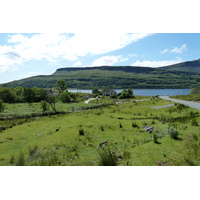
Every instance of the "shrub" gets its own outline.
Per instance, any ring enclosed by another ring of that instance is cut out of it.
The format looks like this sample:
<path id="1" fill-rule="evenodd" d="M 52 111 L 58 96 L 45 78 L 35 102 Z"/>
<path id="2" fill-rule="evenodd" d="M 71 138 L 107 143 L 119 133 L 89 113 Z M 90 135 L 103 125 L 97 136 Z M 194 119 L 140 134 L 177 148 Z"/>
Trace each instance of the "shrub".
<path id="1" fill-rule="evenodd" d="M 25 161 L 24 154 L 21 152 L 16 162 L 16 165 L 19 166 L 24 166 L 25 165 Z"/>
<path id="2" fill-rule="evenodd" d="M 126 159 L 130 159 L 130 157 L 131 153 L 129 151 L 125 150 L 123 152 L 123 157 Z"/>
<path id="3" fill-rule="evenodd" d="M 154 143 L 158 143 L 157 139 L 158 137 L 156 133 L 153 133 L 153 139 Z"/>
<path id="4" fill-rule="evenodd" d="M 102 125 L 98 128 L 102 131 L 104 131 L 104 126 Z"/>
<path id="5" fill-rule="evenodd" d="M 192 136 L 194 140 L 198 140 L 198 135 L 194 133 L 193 132 Z"/>
<path id="6" fill-rule="evenodd" d="M 48 110 L 49 110 L 49 106 L 47 102 L 45 101 L 41 101 L 41 107 L 43 111 L 44 112 Z"/>
<path id="7" fill-rule="evenodd" d="M 112 153 L 109 148 L 102 148 L 104 149 L 100 149 L 98 152 L 100 157 L 99 160 L 99 165 L 102 166 L 117 166 L 117 160 L 118 162 L 117 156 Z"/>
<path id="8" fill-rule="evenodd" d="M 8 163 L 13 164 L 14 164 L 15 159 L 13 154 L 12 156 L 11 154 L 10 162 Z"/>
<path id="9" fill-rule="evenodd" d="M 0 112 L 3 112 L 4 111 L 4 107 L 3 102 L 4 101 L 0 100 Z"/>
<path id="10" fill-rule="evenodd" d="M 30 157 L 35 155 L 36 154 L 38 150 L 38 146 L 34 146 L 34 147 L 29 149 L 29 155 Z"/>
<path id="11" fill-rule="evenodd" d="M 70 95 L 66 92 L 62 92 L 59 97 L 62 103 L 69 103 L 71 100 Z"/>
<path id="12" fill-rule="evenodd" d="M 79 135 L 84 135 L 84 129 L 79 129 Z"/>
<path id="13" fill-rule="evenodd" d="M 199 125 L 196 119 L 192 119 L 191 124 L 193 126 L 199 126 Z"/>
<path id="14" fill-rule="evenodd" d="M 132 122 L 132 127 L 135 128 L 139 128 L 138 124 L 136 122 Z"/>
<path id="15" fill-rule="evenodd" d="M 168 127 L 168 133 L 172 139 L 178 139 L 179 132 L 173 128 L 172 127 Z"/>

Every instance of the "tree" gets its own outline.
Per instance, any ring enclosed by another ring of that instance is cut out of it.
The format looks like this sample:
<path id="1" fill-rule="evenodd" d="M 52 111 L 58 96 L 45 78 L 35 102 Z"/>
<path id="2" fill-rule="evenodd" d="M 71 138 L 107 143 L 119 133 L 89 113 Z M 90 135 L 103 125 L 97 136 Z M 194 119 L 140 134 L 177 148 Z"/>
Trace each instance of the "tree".
<path id="1" fill-rule="evenodd" d="M 133 90 L 131 89 L 127 89 L 129 90 L 123 90 L 120 95 L 119 97 L 120 99 L 124 99 L 133 98 Z"/>
<path id="2" fill-rule="evenodd" d="M 0 100 L 0 112 L 3 112 L 4 111 L 4 107 L 3 102 L 4 101 Z"/>
<path id="3" fill-rule="evenodd" d="M 0 99 L 5 103 L 14 103 L 15 102 L 15 98 L 16 96 L 12 88 L 1 88 L 0 91 Z"/>
<path id="4" fill-rule="evenodd" d="M 65 92 L 62 92 L 59 97 L 63 104 L 64 103 L 69 103 L 71 100 L 69 93 Z"/>
<path id="5" fill-rule="evenodd" d="M 24 88 L 24 93 L 23 94 L 25 102 L 31 103 L 34 102 L 35 93 L 33 89 L 31 88 Z"/>
<path id="6" fill-rule="evenodd" d="M 20 103 L 23 102 L 23 98 L 24 88 L 21 86 L 19 86 L 14 89 L 16 96 L 15 101 L 16 103 Z"/>
<path id="7" fill-rule="evenodd" d="M 193 88 L 190 92 L 190 94 L 200 94 L 200 87 L 196 88 Z"/>
<path id="8" fill-rule="evenodd" d="M 55 85 L 57 88 L 59 92 L 59 93 L 64 92 L 65 89 L 66 91 L 67 87 L 66 82 L 63 80 L 57 80 L 56 84 Z"/>
<path id="9" fill-rule="evenodd" d="M 49 94 L 46 98 L 46 102 L 49 103 L 49 104 L 54 112 L 56 113 L 57 112 L 56 109 L 56 103 L 57 101 L 55 96 L 51 96 Z"/>
<path id="10" fill-rule="evenodd" d="M 98 89 L 96 88 L 95 87 L 92 91 L 92 94 L 94 94 L 98 95 L 100 93 Z"/>
<path id="11" fill-rule="evenodd" d="M 43 111 L 44 112 L 48 110 L 49 110 L 49 106 L 47 102 L 42 100 L 41 103 L 41 107 Z"/>
<path id="12" fill-rule="evenodd" d="M 32 89 L 34 92 L 34 102 L 39 102 L 45 99 L 47 94 L 46 91 L 45 91 L 42 89 L 37 87 L 33 87 L 33 89 Z"/>
<path id="13" fill-rule="evenodd" d="M 132 89 L 128 89 L 127 91 L 130 96 L 133 96 L 133 90 Z"/>

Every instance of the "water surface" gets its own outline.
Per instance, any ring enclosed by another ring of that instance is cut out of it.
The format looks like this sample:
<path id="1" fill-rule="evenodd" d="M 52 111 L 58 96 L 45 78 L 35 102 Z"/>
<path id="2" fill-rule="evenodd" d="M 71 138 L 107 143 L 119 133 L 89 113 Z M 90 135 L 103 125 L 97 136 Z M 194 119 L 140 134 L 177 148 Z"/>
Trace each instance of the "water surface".
<path id="1" fill-rule="evenodd" d="M 133 89 L 133 91 L 134 95 L 147 96 L 151 96 L 162 95 L 166 96 L 167 94 L 167 96 L 180 95 L 185 95 L 189 94 L 189 93 L 191 89 Z M 69 90 L 69 92 L 73 92 L 77 93 L 75 92 L 90 93 L 91 95 L 92 91 L 93 90 L 91 90 L 71 89 L 73 90 Z M 122 89 L 116 89 L 114 90 L 119 93 L 124 90 Z"/>

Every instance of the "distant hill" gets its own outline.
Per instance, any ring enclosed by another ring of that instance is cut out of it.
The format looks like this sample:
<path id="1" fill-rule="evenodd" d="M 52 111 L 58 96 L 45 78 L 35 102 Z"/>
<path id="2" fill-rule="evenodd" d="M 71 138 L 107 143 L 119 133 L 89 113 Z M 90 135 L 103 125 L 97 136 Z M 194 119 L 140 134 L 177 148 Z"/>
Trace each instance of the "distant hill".
<path id="1" fill-rule="evenodd" d="M 57 69 L 55 73 L 52 75 L 58 75 L 63 74 L 74 71 L 83 71 L 87 70 L 85 71 L 92 70 L 99 70 L 116 71 L 120 71 L 134 73 L 138 74 L 139 73 L 148 73 L 154 71 L 154 69 L 149 67 L 144 67 L 128 66 L 103 66 L 99 67 L 70 67 Z"/>
<path id="2" fill-rule="evenodd" d="M 147 67 L 129 66 L 112 66 L 90 67 L 70 67 L 57 69 L 52 75 L 44 76 L 36 76 L 7 83 L 7 86 L 14 87 L 20 86 L 27 87 L 33 87 L 35 86 L 43 88 L 50 88 L 54 87 L 57 80 L 62 79 L 66 81 L 68 88 L 93 89 L 94 87 L 101 88 L 113 88 L 118 89 L 131 88 L 135 89 L 160 88 L 187 88 L 200 87 L 200 60 L 194 60 L 180 63 L 173 65 L 156 68 Z"/>
<path id="3" fill-rule="evenodd" d="M 196 60 L 183 62 L 176 64 L 164 67 L 160 67 L 160 69 L 168 70 L 173 71 L 180 71 L 189 72 L 196 73 L 200 73 L 200 59 Z"/>

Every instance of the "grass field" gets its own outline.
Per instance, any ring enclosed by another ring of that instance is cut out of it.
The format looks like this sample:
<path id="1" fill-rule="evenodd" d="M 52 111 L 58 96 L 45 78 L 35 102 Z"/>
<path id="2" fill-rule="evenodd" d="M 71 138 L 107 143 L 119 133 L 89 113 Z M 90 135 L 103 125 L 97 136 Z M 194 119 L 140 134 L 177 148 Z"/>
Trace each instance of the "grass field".
<path id="1" fill-rule="evenodd" d="M 172 103 L 159 99 L 152 99 L 143 101 L 131 101 L 121 102 L 116 105 L 110 105 L 93 109 L 56 115 L 42 116 L 38 116 L 27 119 L 16 119 L 20 123 L 14 123 L 11 127 L 1 131 L 0 136 L 0 165 L 20 165 L 33 166 L 37 165 L 42 166 L 48 165 L 75 166 L 87 166 L 110 165 L 129 166 L 180 165 L 200 165 L 199 159 L 200 149 L 199 140 L 200 136 L 199 129 L 200 119 L 198 111 L 178 104 L 173 107 L 156 109 L 152 108 L 154 106 L 168 105 Z M 42 112 L 38 104 L 15 104 L 6 106 L 10 109 L 5 110 L 4 115 L 9 113 L 20 114 L 26 114 L 32 112 Z M 74 105 L 58 103 L 57 108 L 65 111 Z M 151 133 L 145 131 L 144 126 L 150 126 L 155 128 Z M 97 105 L 106 101 L 92 102 L 88 105 Z M 99 143 L 106 141 L 104 147 L 99 147 Z M 0 121 L 2 127 L 8 120 Z M 77 107 L 83 105 L 77 103 Z"/>

